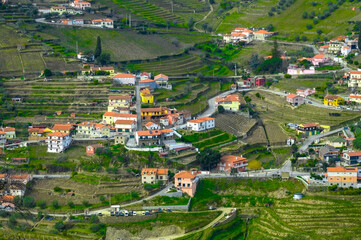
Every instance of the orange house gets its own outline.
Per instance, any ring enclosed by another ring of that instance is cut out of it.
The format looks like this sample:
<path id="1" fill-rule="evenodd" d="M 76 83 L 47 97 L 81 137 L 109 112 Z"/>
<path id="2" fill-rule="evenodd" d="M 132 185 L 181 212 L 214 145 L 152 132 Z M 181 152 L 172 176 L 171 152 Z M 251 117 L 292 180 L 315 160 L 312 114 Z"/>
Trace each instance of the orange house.
<path id="1" fill-rule="evenodd" d="M 229 155 L 221 157 L 221 160 L 217 167 L 218 170 L 220 171 L 231 172 L 231 169 L 234 168 L 238 171 L 236 172 L 241 172 L 246 171 L 246 167 L 248 164 L 248 160 L 245 158 L 237 156 Z"/>
<path id="2" fill-rule="evenodd" d="M 356 187 L 357 185 L 357 175 L 358 169 L 355 167 L 328 167 L 326 176 L 328 180 L 329 185 L 336 185 L 342 187 Z"/>
<path id="3" fill-rule="evenodd" d="M 184 193 L 187 193 L 190 197 L 194 197 L 199 179 L 197 176 L 197 172 L 195 171 L 182 171 L 174 175 L 175 181 L 175 187 L 179 189 Z"/>
<path id="4" fill-rule="evenodd" d="M 101 148 L 104 146 L 101 144 L 93 144 L 95 145 L 90 145 L 86 147 L 86 154 L 89 155 L 94 155 L 96 151 L 97 148 Z"/>

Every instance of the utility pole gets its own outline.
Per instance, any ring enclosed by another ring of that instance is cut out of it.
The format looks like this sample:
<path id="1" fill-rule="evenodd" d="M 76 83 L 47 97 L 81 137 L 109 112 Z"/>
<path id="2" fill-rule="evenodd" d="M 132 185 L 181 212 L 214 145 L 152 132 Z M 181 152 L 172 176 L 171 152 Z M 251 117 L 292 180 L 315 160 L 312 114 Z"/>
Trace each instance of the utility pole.
<path id="1" fill-rule="evenodd" d="M 131 14 L 129 14 L 129 26 L 131 29 Z"/>
<path id="2" fill-rule="evenodd" d="M 237 67 L 236 62 L 234 66 L 235 70 L 235 76 L 237 76 Z"/>
<path id="3" fill-rule="evenodd" d="M 173 3 L 174 5 L 173 0 L 171 2 L 171 9 L 173 14 L 174 9 L 173 5 Z"/>

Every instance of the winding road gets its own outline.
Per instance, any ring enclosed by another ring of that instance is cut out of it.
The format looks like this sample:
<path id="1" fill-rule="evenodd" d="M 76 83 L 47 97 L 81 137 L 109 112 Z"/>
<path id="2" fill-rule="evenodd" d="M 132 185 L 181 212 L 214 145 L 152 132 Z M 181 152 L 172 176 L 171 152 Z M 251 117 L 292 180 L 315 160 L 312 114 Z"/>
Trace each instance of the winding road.
<path id="1" fill-rule="evenodd" d="M 198 24 L 206 20 L 208 17 L 214 10 L 213 5 L 208 2 L 210 7 L 210 11 L 208 12 L 206 16 L 204 16 L 201 20 L 197 21 L 194 25 L 194 29 L 195 29 L 199 32 L 206 32 L 204 31 L 203 31 L 197 27 Z"/>

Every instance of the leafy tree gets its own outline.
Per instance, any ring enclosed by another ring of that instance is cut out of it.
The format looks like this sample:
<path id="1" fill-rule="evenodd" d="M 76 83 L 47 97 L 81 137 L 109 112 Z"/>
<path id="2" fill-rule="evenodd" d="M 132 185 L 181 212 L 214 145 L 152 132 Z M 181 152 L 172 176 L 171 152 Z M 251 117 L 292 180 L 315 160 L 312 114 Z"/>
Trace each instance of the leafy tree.
<path id="1" fill-rule="evenodd" d="M 74 202 L 70 201 L 66 204 L 71 208 L 73 208 L 75 206 Z"/>
<path id="2" fill-rule="evenodd" d="M 235 168 L 231 168 L 230 175 L 235 176 L 238 172 L 239 171 Z"/>
<path id="3" fill-rule="evenodd" d="M 307 41 L 307 37 L 306 36 L 302 36 L 302 40 L 305 41 Z"/>
<path id="4" fill-rule="evenodd" d="M 260 63 L 259 57 L 258 54 L 254 54 L 251 56 L 250 63 L 250 67 L 252 70 L 256 70 L 259 67 Z"/>
<path id="5" fill-rule="evenodd" d="M 318 35 L 321 35 L 322 34 L 322 30 L 320 29 L 318 29 L 317 32 Z"/>
<path id="6" fill-rule="evenodd" d="M 106 65 L 110 63 L 110 54 L 108 53 L 102 53 L 97 59 L 98 63 L 100 63 L 102 65 Z"/>
<path id="7" fill-rule="evenodd" d="M 55 209 L 59 208 L 59 204 L 57 200 L 53 200 L 55 201 L 52 201 L 52 205 Z"/>
<path id="8" fill-rule="evenodd" d="M 269 24 L 266 28 L 267 31 L 272 31 L 274 27 L 272 24 Z"/>
<path id="9" fill-rule="evenodd" d="M 300 36 L 298 35 L 295 36 L 295 41 L 299 42 L 300 40 Z"/>
<path id="10" fill-rule="evenodd" d="M 284 78 L 288 79 L 292 77 L 291 75 L 286 73 L 284 76 Z"/>
<path id="11" fill-rule="evenodd" d="M 280 70 L 282 66 L 282 59 L 278 57 L 279 58 L 271 58 L 266 60 L 258 67 L 257 72 L 266 73 L 264 72 L 273 74 L 279 71 L 281 71 Z"/>
<path id="12" fill-rule="evenodd" d="M 306 27 L 308 30 L 312 29 L 313 25 L 312 27 L 312 24 L 307 24 Z"/>
<path id="13" fill-rule="evenodd" d="M 298 148 L 296 144 L 293 144 L 291 147 L 291 149 L 292 153 L 296 153 L 298 150 Z"/>
<path id="14" fill-rule="evenodd" d="M 54 192 L 61 192 L 63 189 L 58 186 L 54 187 Z"/>
<path id="15" fill-rule="evenodd" d="M 36 206 L 34 198 L 33 198 L 30 196 L 26 196 L 23 200 L 23 206 L 29 208 L 34 208 Z"/>
<path id="16" fill-rule="evenodd" d="M 101 195 L 99 198 L 100 201 L 103 202 L 106 200 L 106 199 L 104 195 Z"/>
<path id="17" fill-rule="evenodd" d="M 16 196 L 14 199 L 14 204 L 18 206 L 20 206 L 22 203 L 22 198 L 20 196 Z"/>
<path id="18" fill-rule="evenodd" d="M 98 223 L 99 221 L 98 216 L 94 215 L 93 214 L 90 218 L 90 222 L 93 223 Z"/>
<path id="19" fill-rule="evenodd" d="M 359 29 L 358 43 L 358 49 L 361 49 L 361 25 Z"/>
<path id="20" fill-rule="evenodd" d="M 100 225 L 98 224 L 94 224 L 90 226 L 90 230 L 95 233 L 99 231 L 100 229 Z"/>
<path id="21" fill-rule="evenodd" d="M 59 231 L 63 231 L 65 229 L 65 225 L 64 225 L 63 221 L 60 221 L 56 223 L 54 227 L 56 228 L 54 229 L 57 229 Z"/>
<path id="22" fill-rule="evenodd" d="M 361 137 L 357 137 L 353 142 L 353 146 L 358 149 L 361 149 Z"/>
<path id="23" fill-rule="evenodd" d="M 302 15 L 302 18 L 305 19 L 308 17 L 308 13 L 306 12 L 305 11 Z"/>
<path id="24" fill-rule="evenodd" d="M 89 206 L 89 202 L 85 200 L 82 202 L 85 207 Z"/>
<path id="25" fill-rule="evenodd" d="M 218 105 L 217 109 L 219 114 L 220 112 L 221 114 L 225 112 L 225 110 L 223 106 L 222 105 Z"/>
<path id="26" fill-rule="evenodd" d="M 279 58 L 281 56 L 281 52 L 279 51 L 278 44 L 277 40 L 274 40 L 272 52 L 271 51 L 272 58 Z"/>
<path id="27" fill-rule="evenodd" d="M 206 33 L 207 31 L 208 23 L 204 23 L 203 22 L 202 27 Z"/>
<path id="28" fill-rule="evenodd" d="M 45 209 L 46 207 L 46 201 L 39 201 L 38 200 L 37 205 L 40 209 Z"/>
<path id="29" fill-rule="evenodd" d="M 188 23 L 188 27 L 189 31 L 193 30 L 194 25 L 195 23 L 192 16 L 191 18 L 190 16 Z"/>
<path id="30" fill-rule="evenodd" d="M 49 69 L 44 69 L 43 76 L 48 77 L 49 77 L 53 75 L 51 70 Z"/>
<path id="31" fill-rule="evenodd" d="M 97 58 L 101 55 L 102 51 L 101 44 L 101 39 L 99 35 L 97 38 L 97 40 L 96 47 L 94 53 L 94 57 Z"/>
<path id="32" fill-rule="evenodd" d="M 319 20 L 318 19 L 314 19 L 313 22 L 315 25 L 319 23 Z"/>
<path id="33" fill-rule="evenodd" d="M 220 155 L 219 151 L 208 148 L 206 148 L 198 154 L 197 153 L 196 160 L 199 162 L 202 169 L 206 169 L 210 170 L 217 166 L 217 165 L 220 161 L 220 159 L 221 155 Z"/>

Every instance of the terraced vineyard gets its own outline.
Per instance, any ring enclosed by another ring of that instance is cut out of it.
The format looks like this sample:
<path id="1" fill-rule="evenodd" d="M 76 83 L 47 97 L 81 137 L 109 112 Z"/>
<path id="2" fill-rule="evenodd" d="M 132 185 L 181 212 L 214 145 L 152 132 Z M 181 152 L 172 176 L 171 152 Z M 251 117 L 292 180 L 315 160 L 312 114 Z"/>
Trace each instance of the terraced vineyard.
<path id="1" fill-rule="evenodd" d="M 126 67 L 133 69 L 141 71 L 147 71 L 156 74 L 162 73 L 168 75 L 172 76 L 177 75 L 185 75 L 189 73 L 193 73 L 201 71 L 203 69 L 204 63 L 202 62 L 200 57 L 193 55 L 184 55 L 180 56 L 174 57 L 164 60 L 152 61 L 153 62 L 130 65 Z"/>
<path id="2" fill-rule="evenodd" d="M 118 4 L 122 7 L 141 17 L 146 20 L 151 21 L 155 23 L 166 24 L 167 19 L 168 20 L 173 22 L 182 23 L 184 22 L 184 20 L 173 14 L 168 10 L 162 7 L 157 6 L 146 1 L 138 0 L 114 0 L 114 2 Z"/>
<path id="3" fill-rule="evenodd" d="M 250 224 L 249 238 L 252 239 L 339 239 L 361 239 L 361 230 L 360 232 L 361 221 L 358 216 L 361 214 L 361 209 L 358 207 L 361 201 L 360 197 L 354 197 L 346 196 L 342 197 L 328 196 L 326 197 L 307 197 L 299 201 L 290 200 L 277 202 L 272 208 L 263 208 L 258 218 L 253 219 L 251 226 Z"/>
<path id="4" fill-rule="evenodd" d="M 253 127 L 256 123 L 256 119 L 250 119 L 240 115 L 234 114 L 226 113 L 224 114 L 218 114 L 216 117 L 216 127 L 221 129 L 238 137 L 242 136 L 249 131 L 249 129 Z"/>
<path id="5" fill-rule="evenodd" d="M 200 133 L 194 133 L 186 131 L 182 131 L 180 132 L 184 134 L 182 138 L 186 141 L 188 142 L 192 142 L 192 144 L 202 150 L 205 148 L 209 148 L 213 147 L 232 141 L 236 139 L 236 137 L 232 135 L 221 130 L 215 129 L 216 130 L 212 130 Z"/>
<path id="6" fill-rule="evenodd" d="M 59 117 L 66 121 L 66 117 L 71 113 L 76 112 L 78 120 L 97 118 L 106 111 L 107 100 L 109 95 L 112 84 L 91 85 L 88 81 L 76 80 L 68 80 L 43 82 L 43 80 L 26 81 L 17 79 L 14 79 L 1 82 L 6 92 L 6 98 L 9 102 L 12 97 L 22 97 L 24 102 L 14 104 L 18 116 L 23 117 L 32 117 L 39 114 L 44 115 L 54 114 L 55 111 L 63 111 L 63 115 Z M 3 104 L 1 109 L 2 113 L 12 116 L 15 112 L 11 109 L 7 108 L 6 104 Z M 53 119 L 56 121 L 60 118 L 49 118 L 49 120 Z"/>

